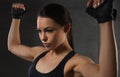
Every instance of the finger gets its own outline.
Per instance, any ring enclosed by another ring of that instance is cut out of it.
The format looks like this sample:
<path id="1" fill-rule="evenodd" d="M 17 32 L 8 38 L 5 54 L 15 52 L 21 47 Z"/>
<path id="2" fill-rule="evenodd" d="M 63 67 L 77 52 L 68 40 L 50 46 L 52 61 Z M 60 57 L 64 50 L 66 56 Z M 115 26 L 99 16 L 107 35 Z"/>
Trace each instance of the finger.
<path id="1" fill-rule="evenodd" d="M 98 8 L 101 4 L 101 0 L 97 0 L 96 4 Z"/>
<path id="2" fill-rule="evenodd" d="M 92 6 L 93 2 L 93 0 L 89 0 L 87 3 L 87 7 Z"/>
<path id="3" fill-rule="evenodd" d="M 97 5 L 98 1 L 96 0 L 94 0 L 93 5 L 94 8 L 97 8 Z"/>
<path id="4" fill-rule="evenodd" d="M 16 6 L 16 8 L 20 8 L 20 4 L 19 2 Z"/>
<path id="5" fill-rule="evenodd" d="M 24 4 L 20 3 L 15 3 L 11 6 L 16 9 L 21 9 L 25 10 L 25 8 Z"/>
<path id="6" fill-rule="evenodd" d="M 12 4 L 12 8 L 15 8 L 15 4 Z"/>
<path id="7" fill-rule="evenodd" d="M 18 8 L 19 7 L 18 3 L 14 3 L 13 6 L 13 8 Z"/>
<path id="8" fill-rule="evenodd" d="M 24 10 L 25 10 L 25 8 L 24 4 L 20 4 L 20 8 Z"/>
<path id="9" fill-rule="evenodd" d="M 12 6 L 14 8 L 16 8 L 17 3 L 13 3 Z"/>
<path id="10" fill-rule="evenodd" d="M 101 4 L 101 0 L 94 0 L 93 5 L 94 8 L 96 8 L 100 6 Z"/>

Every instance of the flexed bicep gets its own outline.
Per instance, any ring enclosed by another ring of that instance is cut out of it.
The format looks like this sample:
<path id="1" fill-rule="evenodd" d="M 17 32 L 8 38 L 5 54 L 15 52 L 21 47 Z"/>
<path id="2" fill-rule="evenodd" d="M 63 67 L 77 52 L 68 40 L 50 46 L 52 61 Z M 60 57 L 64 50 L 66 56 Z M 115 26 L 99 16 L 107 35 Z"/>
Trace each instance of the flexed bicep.
<path id="1" fill-rule="evenodd" d="M 38 48 L 34 47 L 31 47 L 24 45 L 21 43 L 20 34 L 20 29 L 19 31 L 20 27 L 21 19 L 23 15 L 24 14 L 26 9 L 25 8 L 24 4 L 20 3 L 14 3 L 12 6 L 12 11 L 11 9 L 12 17 L 11 26 L 9 31 L 8 38 L 8 50 L 17 56 L 26 60 L 32 61 L 34 57 L 35 57 L 39 50 L 39 52 L 40 52 L 44 51 L 41 49 L 45 49 L 42 47 L 36 47 Z"/>

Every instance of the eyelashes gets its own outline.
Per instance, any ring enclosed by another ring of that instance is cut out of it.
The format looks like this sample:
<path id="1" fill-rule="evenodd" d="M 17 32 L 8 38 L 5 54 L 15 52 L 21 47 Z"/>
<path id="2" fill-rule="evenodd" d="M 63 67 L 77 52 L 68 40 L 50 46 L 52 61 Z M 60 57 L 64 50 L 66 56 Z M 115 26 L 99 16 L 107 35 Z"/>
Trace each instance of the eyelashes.
<path id="1" fill-rule="evenodd" d="M 45 32 L 51 33 L 56 29 L 47 29 L 45 30 L 43 31 Z M 37 29 L 37 32 L 39 33 L 43 32 L 39 29 Z"/>
<path id="2" fill-rule="evenodd" d="M 53 32 L 55 30 L 46 30 L 46 32 Z"/>

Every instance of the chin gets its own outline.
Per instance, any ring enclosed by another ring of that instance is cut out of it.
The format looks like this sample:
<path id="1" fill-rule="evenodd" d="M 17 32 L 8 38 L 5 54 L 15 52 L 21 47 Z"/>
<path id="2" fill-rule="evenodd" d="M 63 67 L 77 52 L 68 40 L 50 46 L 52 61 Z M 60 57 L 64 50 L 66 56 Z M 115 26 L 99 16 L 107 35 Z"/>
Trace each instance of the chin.
<path id="1" fill-rule="evenodd" d="M 52 50 L 56 49 L 56 47 L 46 47 L 47 50 Z"/>
<path id="2" fill-rule="evenodd" d="M 48 50 L 52 50 L 54 48 L 50 47 L 44 47 Z"/>

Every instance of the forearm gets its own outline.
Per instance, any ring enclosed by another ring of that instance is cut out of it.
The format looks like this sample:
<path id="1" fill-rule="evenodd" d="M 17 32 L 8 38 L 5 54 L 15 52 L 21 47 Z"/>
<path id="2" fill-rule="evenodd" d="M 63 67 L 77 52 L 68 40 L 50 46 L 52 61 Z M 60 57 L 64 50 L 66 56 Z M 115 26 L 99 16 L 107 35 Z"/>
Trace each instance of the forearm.
<path id="1" fill-rule="evenodd" d="M 100 74 L 101 76 L 99 77 L 116 77 L 117 75 L 117 57 L 116 52 L 117 54 L 116 42 L 114 32 L 114 26 L 112 22 L 113 21 L 108 21 L 110 22 L 101 23 L 100 26 L 100 55 L 99 59 L 100 69 Z"/>
<path id="2" fill-rule="evenodd" d="M 13 2 L 11 11 L 12 19 L 11 25 L 8 37 L 8 49 L 12 49 L 10 48 L 16 45 L 19 45 L 20 43 L 20 34 L 19 33 L 20 21 L 25 12 L 26 9 L 25 8 L 24 4 L 20 3 L 14 3 Z"/>
<path id="3" fill-rule="evenodd" d="M 20 35 L 19 31 L 20 23 L 20 19 L 12 19 L 11 25 L 8 36 L 8 49 L 12 49 L 10 48 L 14 45 L 16 45 L 20 44 Z"/>

